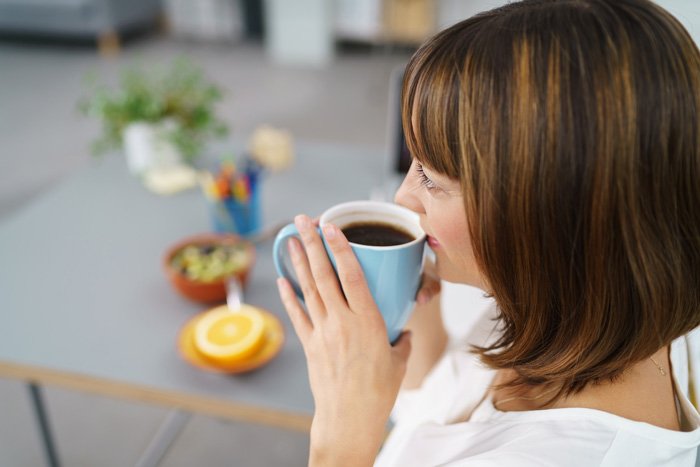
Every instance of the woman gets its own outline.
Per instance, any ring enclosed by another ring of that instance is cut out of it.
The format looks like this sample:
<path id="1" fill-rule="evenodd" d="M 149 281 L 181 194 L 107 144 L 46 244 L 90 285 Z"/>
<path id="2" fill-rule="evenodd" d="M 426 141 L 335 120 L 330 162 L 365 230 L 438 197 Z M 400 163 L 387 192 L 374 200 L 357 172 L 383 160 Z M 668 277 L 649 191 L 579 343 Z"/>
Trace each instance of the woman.
<path id="1" fill-rule="evenodd" d="M 338 265 L 337 281 L 309 217 L 296 217 L 303 244 L 291 240 L 289 248 L 304 293 L 307 315 L 284 279 L 279 282 L 281 297 L 306 353 L 316 409 L 311 430 L 310 465 L 372 465 L 382 443 L 385 426 L 403 381 L 404 388 L 396 405 L 397 424 L 377 460 L 377 465 L 582 465 L 694 465 L 700 438 L 700 417 L 688 399 L 688 335 L 700 322 L 700 54 L 683 27 L 665 10 L 645 0 L 534 0 L 511 4 L 470 18 L 436 35 L 416 52 L 405 71 L 402 120 L 413 163 L 395 201 L 418 213 L 436 256 L 436 273 L 441 279 L 474 285 L 490 293 L 497 305 L 490 332 L 470 350 L 444 352 L 445 334 L 433 299 L 416 309 L 409 329 L 392 348 L 386 341 L 383 324 L 346 240 L 336 226 L 323 228 Z M 428 280 L 418 299 L 424 303 L 435 287 Z"/>

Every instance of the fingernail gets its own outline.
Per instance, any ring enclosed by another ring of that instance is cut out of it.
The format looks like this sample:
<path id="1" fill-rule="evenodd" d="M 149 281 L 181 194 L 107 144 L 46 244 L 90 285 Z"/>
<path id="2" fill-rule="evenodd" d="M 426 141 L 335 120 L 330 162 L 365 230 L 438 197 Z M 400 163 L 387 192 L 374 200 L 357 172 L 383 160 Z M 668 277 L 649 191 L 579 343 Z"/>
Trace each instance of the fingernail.
<path id="1" fill-rule="evenodd" d="M 337 233 L 335 226 L 329 224 L 323 226 L 323 232 L 325 237 L 330 240 L 334 239 L 336 237 Z"/>
<path id="2" fill-rule="evenodd" d="M 295 217 L 295 222 L 298 229 L 303 230 L 307 229 L 309 226 L 309 220 L 307 216 L 303 215 L 299 215 Z"/>
<path id="3" fill-rule="evenodd" d="M 427 296 L 424 292 L 420 292 L 417 297 L 417 303 L 421 305 L 424 305 L 428 300 L 427 301 Z"/>

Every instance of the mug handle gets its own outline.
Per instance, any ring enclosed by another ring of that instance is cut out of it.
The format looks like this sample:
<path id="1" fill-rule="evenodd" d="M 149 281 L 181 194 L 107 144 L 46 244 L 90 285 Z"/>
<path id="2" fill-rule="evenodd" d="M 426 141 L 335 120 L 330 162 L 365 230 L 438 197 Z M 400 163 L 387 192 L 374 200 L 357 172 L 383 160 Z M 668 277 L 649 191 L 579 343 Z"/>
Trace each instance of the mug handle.
<path id="1" fill-rule="evenodd" d="M 295 237 L 300 238 L 300 235 L 296 227 L 293 223 L 287 225 L 280 230 L 275 239 L 273 247 L 273 260 L 278 276 L 287 279 L 290 283 L 298 298 L 303 299 L 303 294 L 299 285 L 287 268 L 287 267 L 283 257 L 288 256 L 287 243 L 290 237 Z M 321 233 L 320 227 L 316 229 Z"/>

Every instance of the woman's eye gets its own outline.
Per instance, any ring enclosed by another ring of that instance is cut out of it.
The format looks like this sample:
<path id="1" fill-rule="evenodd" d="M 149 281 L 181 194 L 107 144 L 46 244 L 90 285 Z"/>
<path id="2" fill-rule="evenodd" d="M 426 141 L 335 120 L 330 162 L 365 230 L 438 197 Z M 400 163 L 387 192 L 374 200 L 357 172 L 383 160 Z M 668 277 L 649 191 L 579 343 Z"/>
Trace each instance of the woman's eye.
<path id="1" fill-rule="evenodd" d="M 425 187 L 426 189 L 430 191 L 434 190 L 438 188 L 436 184 L 426 175 L 423 169 L 422 165 L 416 162 L 416 171 L 418 175 L 420 182 L 421 186 Z"/>

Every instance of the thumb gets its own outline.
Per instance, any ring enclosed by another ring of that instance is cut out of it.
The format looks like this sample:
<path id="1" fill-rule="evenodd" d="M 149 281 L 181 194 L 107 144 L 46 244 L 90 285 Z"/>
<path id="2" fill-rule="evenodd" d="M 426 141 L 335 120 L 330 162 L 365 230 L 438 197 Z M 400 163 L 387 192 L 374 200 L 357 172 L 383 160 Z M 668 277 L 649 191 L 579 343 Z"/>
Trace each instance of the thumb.
<path id="1" fill-rule="evenodd" d="M 404 363 L 407 361 L 411 351 L 411 338 L 412 334 L 411 331 L 403 331 L 396 342 L 393 345 L 392 352 L 395 358 Z"/>
<path id="2" fill-rule="evenodd" d="M 423 305 L 427 303 L 441 291 L 441 284 L 440 280 L 433 277 L 427 274 L 424 274 L 422 280 L 421 285 L 416 297 L 416 300 L 419 305 Z"/>

